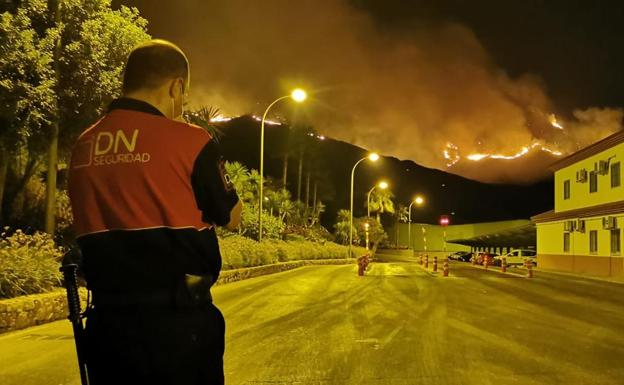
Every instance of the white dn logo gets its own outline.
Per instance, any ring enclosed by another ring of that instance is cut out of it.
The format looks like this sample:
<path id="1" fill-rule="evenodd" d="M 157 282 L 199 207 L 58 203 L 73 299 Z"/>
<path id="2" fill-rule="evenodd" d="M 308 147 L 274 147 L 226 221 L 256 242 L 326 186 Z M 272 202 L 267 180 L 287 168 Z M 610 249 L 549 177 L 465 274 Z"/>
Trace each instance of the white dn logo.
<path id="1" fill-rule="evenodd" d="M 128 152 L 132 153 L 135 149 L 138 136 L 138 129 L 135 129 L 130 140 L 127 138 L 122 130 L 117 130 L 114 136 L 111 132 L 100 132 L 97 136 L 94 154 L 97 156 L 106 154 L 112 152 L 115 154 L 119 153 L 119 145 L 121 142 Z"/>

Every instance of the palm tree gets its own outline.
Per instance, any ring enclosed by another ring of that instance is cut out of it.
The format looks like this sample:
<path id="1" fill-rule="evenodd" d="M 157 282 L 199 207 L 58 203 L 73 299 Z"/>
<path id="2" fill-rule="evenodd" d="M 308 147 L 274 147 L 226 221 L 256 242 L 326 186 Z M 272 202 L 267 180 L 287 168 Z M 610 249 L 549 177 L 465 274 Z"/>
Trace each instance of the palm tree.
<path id="1" fill-rule="evenodd" d="M 314 206 L 311 214 L 309 220 L 310 218 L 310 225 L 308 226 L 312 227 L 317 223 L 320 221 L 320 217 L 323 212 L 325 212 L 325 210 L 326 206 L 319 200 Z"/>
<path id="2" fill-rule="evenodd" d="M 296 206 L 294 202 L 288 199 L 281 202 L 279 209 L 280 219 L 284 222 L 288 219 L 292 218 L 295 215 L 296 211 Z"/>
<path id="3" fill-rule="evenodd" d="M 349 210 L 342 209 L 338 211 L 336 224 L 334 225 L 336 240 L 341 243 L 345 245 L 349 244 L 349 229 L 351 229 L 353 236 L 353 244 L 359 244 L 359 237 L 358 233 L 355 229 L 356 226 L 350 227 L 350 214 Z"/>
<path id="4" fill-rule="evenodd" d="M 396 209 L 395 212 L 396 223 L 395 228 L 395 248 L 399 249 L 398 248 L 399 227 L 399 223 L 403 222 L 404 223 L 408 221 L 408 207 L 402 204 L 399 204 Z"/>
<path id="5" fill-rule="evenodd" d="M 255 196 L 253 182 L 251 175 L 247 167 L 239 162 L 225 162 L 225 170 L 236 190 L 241 200 L 245 202 L 254 202 Z"/>
<path id="6" fill-rule="evenodd" d="M 213 119 L 219 116 L 220 112 L 219 108 L 211 106 L 204 106 L 196 110 L 189 110 L 184 112 L 183 116 L 185 121 L 189 123 L 194 124 L 203 128 L 209 132 L 214 139 L 218 141 L 218 137 L 219 139 L 224 133 L 213 123 Z"/>
<path id="7" fill-rule="evenodd" d="M 394 203 L 391 199 L 395 196 L 387 189 L 376 189 L 371 193 L 370 206 L 370 211 L 376 213 L 376 218 L 378 223 L 380 223 L 380 215 L 383 213 L 394 213 L 395 211 Z"/>

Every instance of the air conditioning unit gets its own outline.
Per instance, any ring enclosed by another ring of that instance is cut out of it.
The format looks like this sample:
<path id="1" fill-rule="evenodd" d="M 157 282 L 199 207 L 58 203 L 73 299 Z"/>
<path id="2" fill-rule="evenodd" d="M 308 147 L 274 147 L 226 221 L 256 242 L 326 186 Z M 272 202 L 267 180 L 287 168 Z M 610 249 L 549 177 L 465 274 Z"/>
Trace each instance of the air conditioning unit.
<path id="1" fill-rule="evenodd" d="M 600 160 L 598 163 L 597 170 L 596 170 L 599 175 L 607 175 L 609 171 L 609 165 L 610 161 L 608 160 Z"/>
<path id="2" fill-rule="evenodd" d="M 585 231 L 585 220 L 579 219 L 578 219 L 575 226 L 576 231 L 581 232 L 579 233 L 584 233 Z"/>
<path id="3" fill-rule="evenodd" d="M 564 222 L 564 231 L 569 232 L 573 232 L 575 229 L 576 222 L 573 220 L 569 220 Z"/>
<path id="4" fill-rule="evenodd" d="M 617 228 L 617 224 L 616 217 L 610 216 L 606 217 L 603 217 L 602 221 L 603 227 L 603 229 L 609 230 Z"/>
<path id="5" fill-rule="evenodd" d="M 583 183 L 587 182 L 587 170 L 585 169 L 581 169 L 576 172 L 576 182 Z"/>

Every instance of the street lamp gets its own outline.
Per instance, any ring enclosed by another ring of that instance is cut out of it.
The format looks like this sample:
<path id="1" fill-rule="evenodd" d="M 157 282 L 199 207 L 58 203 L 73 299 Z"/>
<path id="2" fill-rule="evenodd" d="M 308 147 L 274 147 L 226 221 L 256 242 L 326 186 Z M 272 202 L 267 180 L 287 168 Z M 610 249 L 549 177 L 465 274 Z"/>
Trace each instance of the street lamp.
<path id="1" fill-rule="evenodd" d="M 424 198 L 421 196 L 416 196 L 410 204 L 408 208 L 408 249 L 412 247 L 411 238 L 411 209 L 413 204 L 417 204 L 416 205 L 421 207 L 424 202 Z"/>
<path id="2" fill-rule="evenodd" d="M 367 217 L 370 217 L 370 200 L 371 194 L 375 188 L 379 187 L 381 190 L 388 188 L 388 183 L 384 181 L 382 181 L 375 185 L 368 191 L 367 198 Z"/>
<path id="3" fill-rule="evenodd" d="M 268 113 L 272 106 L 283 99 L 292 98 L 295 102 L 300 103 L 304 101 L 308 96 L 304 90 L 297 88 L 291 92 L 291 94 L 283 96 L 273 101 L 266 109 L 263 115 L 261 122 L 260 147 L 260 168 L 259 173 L 260 177 L 259 186 L 259 202 L 258 221 L 259 225 L 258 230 L 258 241 L 262 241 L 262 222 L 263 200 L 263 182 L 264 160 L 264 134 L 265 120 Z"/>
<path id="4" fill-rule="evenodd" d="M 380 159 L 378 153 L 370 153 L 369 155 L 363 158 L 356 162 L 352 169 L 351 175 L 350 192 L 350 210 L 349 233 L 349 257 L 353 256 L 352 255 L 352 249 L 353 227 L 353 214 L 354 182 L 354 178 L 356 167 L 362 162 L 366 160 L 371 160 L 369 161 L 375 162 Z"/>

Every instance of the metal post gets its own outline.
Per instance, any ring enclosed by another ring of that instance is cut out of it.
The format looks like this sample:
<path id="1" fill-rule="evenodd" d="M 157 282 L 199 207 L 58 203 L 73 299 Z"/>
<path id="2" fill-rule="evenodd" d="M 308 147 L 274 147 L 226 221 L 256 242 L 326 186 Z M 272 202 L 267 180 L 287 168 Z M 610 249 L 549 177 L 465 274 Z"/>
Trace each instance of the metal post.
<path id="1" fill-rule="evenodd" d="M 263 201 L 263 186 L 264 178 L 263 180 L 264 164 L 264 142 L 265 120 L 268 113 L 272 106 L 281 100 L 291 97 L 290 95 L 286 95 L 279 98 L 274 101 L 268 106 L 263 115 L 261 122 L 260 147 L 260 168 L 259 172 L 260 176 L 259 185 L 259 199 L 258 222 L 258 241 L 260 242 L 262 239 L 262 235 L 263 225 L 262 221 Z"/>
<path id="2" fill-rule="evenodd" d="M 353 211 L 354 189 L 354 175 L 356 167 L 362 162 L 369 157 L 365 157 L 356 162 L 352 169 L 351 175 L 350 188 L 350 210 L 349 233 L 349 243 L 348 248 L 349 254 L 349 258 L 351 258 L 352 254 L 353 230 Z"/>
<path id="3" fill-rule="evenodd" d="M 411 209 L 414 202 L 411 202 L 408 208 L 408 249 L 412 248 L 411 235 Z"/>

